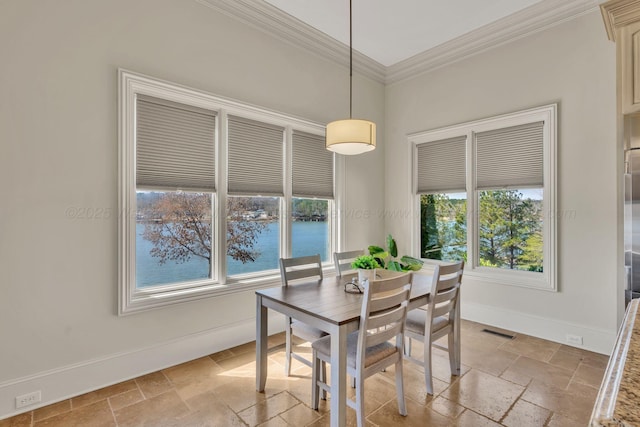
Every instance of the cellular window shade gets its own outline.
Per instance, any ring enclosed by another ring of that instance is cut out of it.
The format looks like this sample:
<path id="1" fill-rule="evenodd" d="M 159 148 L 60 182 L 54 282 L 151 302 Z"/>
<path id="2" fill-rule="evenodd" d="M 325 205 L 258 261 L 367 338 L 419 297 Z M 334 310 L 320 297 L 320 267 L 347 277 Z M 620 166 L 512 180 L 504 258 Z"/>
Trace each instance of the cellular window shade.
<path id="1" fill-rule="evenodd" d="M 515 188 L 525 186 L 543 186 L 543 131 L 544 121 L 489 131 L 476 133 L 477 189 Z"/>
<path id="2" fill-rule="evenodd" d="M 417 193 L 421 194 L 451 192 L 464 192 L 466 188 L 466 135 L 436 141 L 419 144 L 417 147 Z"/>
<path id="3" fill-rule="evenodd" d="M 292 193 L 294 197 L 312 197 L 333 198 L 333 178 L 334 174 L 333 167 L 333 153 L 325 149 L 325 137 L 298 131 L 294 131 L 292 137 Z"/>
<path id="4" fill-rule="evenodd" d="M 185 190 L 215 192 L 215 127 L 216 113 L 212 111 L 138 94 L 136 104 L 136 184 L 139 189 Z"/>
<path id="5" fill-rule="evenodd" d="M 232 195 L 251 195 L 280 196 L 284 195 L 283 186 L 283 150 L 284 128 L 261 122 L 234 116 L 229 116 L 228 121 L 228 192 Z"/>

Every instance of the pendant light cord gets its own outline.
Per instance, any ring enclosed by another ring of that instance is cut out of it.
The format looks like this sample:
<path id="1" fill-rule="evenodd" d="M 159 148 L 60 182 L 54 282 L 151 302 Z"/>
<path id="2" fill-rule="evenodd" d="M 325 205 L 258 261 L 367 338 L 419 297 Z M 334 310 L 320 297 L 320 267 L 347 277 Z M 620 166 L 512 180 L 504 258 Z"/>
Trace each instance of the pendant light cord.
<path id="1" fill-rule="evenodd" d="M 352 0 L 350 0 L 349 21 L 350 39 L 349 37 L 350 59 L 350 98 L 349 103 L 350 101 L 350 113 L 349 118 L 352 119 L 352 96 L 353 64 L 353 58 L 352 35 Z"/>

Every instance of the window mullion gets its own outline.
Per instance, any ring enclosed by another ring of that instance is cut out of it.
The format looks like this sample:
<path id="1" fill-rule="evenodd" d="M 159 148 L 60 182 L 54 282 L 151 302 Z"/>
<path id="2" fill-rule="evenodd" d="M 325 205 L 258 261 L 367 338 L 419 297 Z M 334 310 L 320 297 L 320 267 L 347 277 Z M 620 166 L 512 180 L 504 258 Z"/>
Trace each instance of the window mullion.
<path id="1" fill-rule="evenodd" d="M 215 254 L 216 265 L 214 270 L 217 275 L 218 280 L 222 283 L 226 283 L 227 273 L 227 261 L 226 263 L 227 243 L 226 233 L 227 227 L 227 218 L 226 209 L 227 205 L 228 171 L 228 125 L 227 120 L 228 116 L 226 110 L 221 110 L 219 116 L 220 116 L 219 131 L 216 136 L 216 167 L 217 171 L 216 178 L 216 185 L 217 191 L 216 198 L 216 214 L 215 237 L 212 241 L 212 245 L 215 249 Z"/>
<path id="2" fill-rule="evenodd" d="M 292 145 L 293 131 L 291 126 L 285 127 L 285 146 L 283 152 L 283 161 L 284 169 L 283 173 L 284 187 L 284 196 L 281 200 L 280 207 L 281 211 L 280 222 L 280 257 L 290 257 L 292 252 L 292 218 L 291 214 L 292 210 Z"/>
<path id="3" fill-rule="evenodd" d="M 471 129 L 467 132 L 466 155 L 466 171 L 467 207 L 467 265 L 472 268 L 476 266 L 478 258 L 478 245 L 479 233 L 478 229 L 479 221 L 478 216 L 479 208 L 476 188 L 475 165 L 476 153 L 475 134 Z"/>

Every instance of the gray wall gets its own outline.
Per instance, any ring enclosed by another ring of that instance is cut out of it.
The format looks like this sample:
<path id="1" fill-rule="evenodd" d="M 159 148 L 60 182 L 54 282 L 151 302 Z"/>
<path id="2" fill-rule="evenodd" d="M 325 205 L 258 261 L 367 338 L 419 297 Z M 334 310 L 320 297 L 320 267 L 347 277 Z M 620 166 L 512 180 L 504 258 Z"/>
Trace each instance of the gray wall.
<path id="1" fill-rule="evenodd" d="M 621 268 L 618 241 L 620 158 L 615 137 L 615 45 L 607 39 L 602 18 L 597 10 L 575 19 L 443 68 L 388 87 L 386 91 L 387 189 L 385 206 L 408 206 L 408 192 L 392 190 L 408 187 L 409 147 L 406 135 L 417 132 L 557 102 L 559 107 L 558 118 L 557 196 L 558 222 L 558 293 L 495 284 L 466 277 L 463 290 L 463 316 L 565 343 L 567 333 L 583 336 L 585 347 L 606 353 L 612 344 L 617 325 L 620 293 L 616 283 Z M 400 242 L 408 242 L 411 234 L 409 222 L 387 221 L 387 229 L 395 234 Z"/>
<path id="2" fill-rule="evenodd" d="M 240 324 L 245 332 L 227 341 L 210 342 L 209 348 L 238 344 L 254 337 L 255 298 L 253 292 L 210 298 L 125 317 L 117 317 L 117 71 L 119 67 L 322 123 L 345 117 L 348 113 L 348 69 L 316 57 L 302 49 L 284 43 L 191 0 L 64 0 L 60 1 L 12 0 L 0 3 L 0 179 L 2 183 L 0 213 L 0 418 L 14 410 L 12 397 L 32 386 L 42 388 L 44 400 L 63 397 L 65 390 L 50 393 L 45 383 L 20 386 L 28 377 L 75 368 L 79 365 L 132 353 L 208 331 L 216 332 Z M 356 159 L 347 159 L 346 211 L 357 209 L 383 210 L 384 174 L 372 177 L 370 171 L 384 169 L 384 86 L 356 75 L 354 79 L 354 112 L 378 122 L 380 149 Z M 345 248 L 361 248 L 383 237 L 383 218 L 348 220 Z M 112 209 L 111 218 L 74 219 L 65 215 L 68 208 Z M 92 386 L 79 380 L 76 393 Z M 121 380 L 119 371 L 113 373 L 111 381 Z"/>
<path id="3" fill-rule="evenodd" d="M 191 0 L 62 0 L 58 1 L 14 0 L 0 4 L 0 287 L 0 418 L 14 412 L 13 396 L 42 388 L 44 404 L 114 382 L 176 360 L 251 339 L 254 319 L 253 292 L 210 298 L 125 317 L 116 316 L 117 278 L 117 218 L 75 219 L 66 216 L 67 208 L 117 209 L 117 122 L 116 69 L 123 68 L 322 123 L 344 117 L 348 111 L 348 70 L 267 35 Z M 408 206 L 408 172 L 407 134 L 553 102 L 559 102 L 558 208 L 575 211 L 575 217 L 559 223 L 559 293 L 551 293 L 466 280 L 463 295 L 467 315 L 496 323 L 515 319 L 511 326 L 553 339 L 567 331 L 610 339 L 616 328 L 616 276 L 621 260 L 617 257 L 619 177 L 615 141 L 615 106 L 614 45 L 606 39 L 599 14 L 595 12 L 441 69 L 388 87 L 355 75 L 354 114 L 377 121 L 379 148 L 371 153 L 346 160 L 345 249 L 354 249 L 381 242 L 387 231 L 396 235 L 403 253 L 410 239 L 408 222 L 383 213 Z M 165 350 L 179 348 L 184 343 L 194 344 L 169 360 Z M 492 320 L 485 313 L 492 310 L 502 315 Z"/>

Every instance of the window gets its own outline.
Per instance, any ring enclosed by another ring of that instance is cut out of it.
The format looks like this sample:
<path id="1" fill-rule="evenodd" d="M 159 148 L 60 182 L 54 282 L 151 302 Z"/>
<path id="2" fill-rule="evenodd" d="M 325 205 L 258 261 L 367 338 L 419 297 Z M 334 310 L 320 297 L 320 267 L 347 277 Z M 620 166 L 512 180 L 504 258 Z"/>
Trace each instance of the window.
<path id="1" fill-rule="evenodd" d="M 292 172 L 293 176 L 292 185 L 292 216 L 294 221 L 292 225 L 292 256 L 301 256 L 313 254 L 320 254 L 322 262 L 332 262 L 331 255 L 333 251 L 330 238 L 333 225 L 330 213 L 333 209 L 334 187 L 334 163 L 331 155 L 325 148 L 324 137 L 303 132 L 297 131 L 292 134 Z"/>
<path id="2" fill-rule="evenodd" d="M 422 258 L 444 261 L 465 259 L 467 274 L 500 283 L 552 290 L 556 290 L 555 185 L 555 140 L 556 104 L 539 108 L 412 135 L 409 139 L 413 147 L 414 183 L 415 202 L 419 220 L 415 221 L 416 236 L 420 236 L 413 245 Z"/>
<path id="3" fill-rule="evenodd" d="M 331 217 L 334 200 L 334 155 L 324 148 L 324 126 L 120 70 L 119 75 L 120 172 L 119 263 L 119 310 L 122 314 L 212 295 L 234 292 L 278 280 L 278 258 L 318 253 L 328 262 L 336 240 L 338 225 Z"/>

